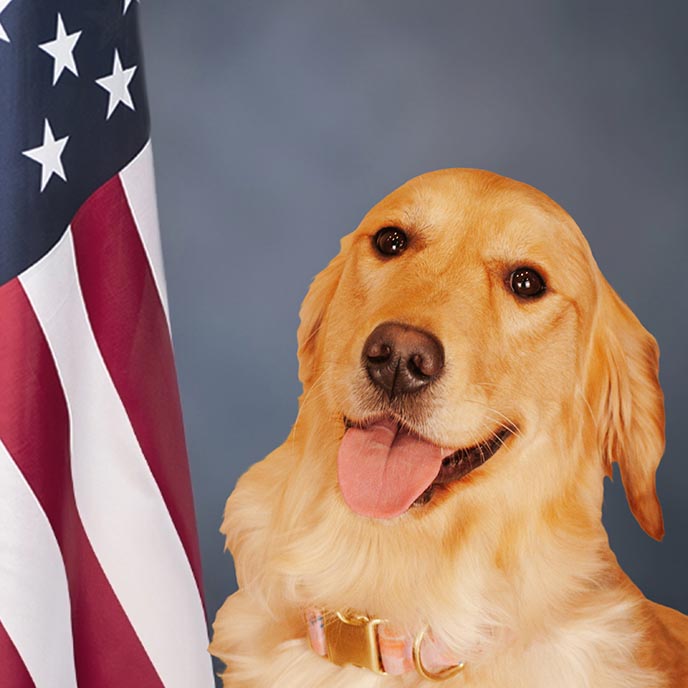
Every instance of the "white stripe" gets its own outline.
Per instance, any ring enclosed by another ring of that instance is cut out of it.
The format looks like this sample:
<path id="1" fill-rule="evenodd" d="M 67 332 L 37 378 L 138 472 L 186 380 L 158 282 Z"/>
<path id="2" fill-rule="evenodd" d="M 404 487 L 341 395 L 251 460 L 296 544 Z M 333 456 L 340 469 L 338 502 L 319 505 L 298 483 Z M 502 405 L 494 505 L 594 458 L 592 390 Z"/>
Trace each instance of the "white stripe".
<path id="1" fill-rule="evenodd" d="M 74 664 L 69 595 L 65 570 L 60 550 L 49 521 L 36 497 L 2 441 L 0 441 L 0 620 L 16 648 L 37 688 L 69 688 L 77 685 Z"/>
<path id="2" fill-rule="evenodd" d="M 130 208 L 143 243 L 169 325 L 169 315 L 166 284 L 160 238 L 155 186 L 153 159 L 151 141 L 149 140 L 139 154 L 119 173 Z"/>
<path id="3" fill-rule="evenodd" d="M 213 685 L 204 613 L 190 565 L 158 488 L 139 446 L 124 408 L 106 368 L 89 323 L 77 275 L 71 227 L 45 258 L 27 270 L 20 278 L 48 341 L 64 388 L 70 415 L 72 444 L 72 473 L 77 506 L 88 537 L 109 581 L 166 688 L 194 688 Z"/>

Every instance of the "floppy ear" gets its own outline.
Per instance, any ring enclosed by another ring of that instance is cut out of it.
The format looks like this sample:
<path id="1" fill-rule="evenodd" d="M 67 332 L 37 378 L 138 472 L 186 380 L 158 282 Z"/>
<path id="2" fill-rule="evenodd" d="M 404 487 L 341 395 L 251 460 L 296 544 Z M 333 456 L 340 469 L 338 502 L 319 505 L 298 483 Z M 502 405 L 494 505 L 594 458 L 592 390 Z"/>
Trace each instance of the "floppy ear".
<path id="1" fill-rule="evenodd" d="M 342 273 L 345 258 L 343 254 L 344 242 L 342 238 L 342 251 L 330 261 L 326 268 L 319 273 L 313 280 L 299 311 L 300 323 L 297 331 L 298 353 L 299 365 L 298 376 L 303 385 L 304 389 L 312 382 L 316 366 L 318 333 L 321 327 L 327 308 L 333 296 Z"/>
<path id="2" fill-rule="evenodd" d="M 597 419 L 598 440 L 607 473 L 611 477 L 613 460 L 618 462 L 628 502 L 632 512 L 644 531 L 656 540 L 661 540 L 664 534 L 662 511 L 656 494 L 655 473 L 663 453 L 665 443 L 663 394 L 658 380 L 659 350 L 656 341 L 603 278 L 601 298 L 597 318 L 588 383 L 589 393 Z"/>

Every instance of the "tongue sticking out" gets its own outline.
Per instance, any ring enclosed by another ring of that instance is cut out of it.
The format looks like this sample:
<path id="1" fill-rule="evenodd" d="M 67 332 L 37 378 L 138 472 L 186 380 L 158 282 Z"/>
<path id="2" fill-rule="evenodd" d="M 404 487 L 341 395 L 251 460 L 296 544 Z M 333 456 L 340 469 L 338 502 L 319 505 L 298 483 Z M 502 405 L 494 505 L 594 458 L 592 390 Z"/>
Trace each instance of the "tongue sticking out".
<path id="1" fill-rule="evenodd" d="M 345 501 L 352 510 L 362 515 L 380 518 L 391 518 L 405 512 L 415 500 L 433 482 L 441 467 L 443 449 L 399 429 L 396 421 L 382 420 L 363 429 L 354 427 L 347 429 L 341 443 L 338 454 L 338 480 Z"/>

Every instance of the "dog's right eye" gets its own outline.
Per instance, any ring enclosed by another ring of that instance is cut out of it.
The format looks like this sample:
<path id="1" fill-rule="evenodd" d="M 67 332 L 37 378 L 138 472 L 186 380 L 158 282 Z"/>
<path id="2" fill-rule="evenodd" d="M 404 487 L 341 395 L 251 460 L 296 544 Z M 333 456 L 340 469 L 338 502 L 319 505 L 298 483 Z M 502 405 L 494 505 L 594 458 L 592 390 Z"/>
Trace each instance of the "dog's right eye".
<path id="1" fill-rule="evenodd" d="M 385 255 L 393 256 L 398 255 L 404 251 L 408 243 L 407 235 L 400 229 L 396 227 L 386 227 L 381 229 L 374 235 L 373 240 L 374 245 L 379 252 Z"/>

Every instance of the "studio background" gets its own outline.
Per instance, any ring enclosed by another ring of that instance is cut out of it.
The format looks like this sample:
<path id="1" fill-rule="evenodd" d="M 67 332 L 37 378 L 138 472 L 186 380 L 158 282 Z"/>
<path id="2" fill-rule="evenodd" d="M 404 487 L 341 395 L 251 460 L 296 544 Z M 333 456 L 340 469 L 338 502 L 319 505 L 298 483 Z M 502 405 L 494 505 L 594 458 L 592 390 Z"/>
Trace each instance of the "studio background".
<path id="1" fill-rule="evenodd" d="M 667 450 L 658 474 L 658 490 L 664 511 L 667 537 L 658 545 L 642 532 L 628 510 L 619 478 L 606 486 L 605 519 L 612 547 L 623 567 L 649 598 L 688 612 L 688 507 L 686 338 L 688 334 L 685 273 L 688 254 L 688 93 L 686 88 L 688 5 L 684 2 L 649 3 L 643 0 L 493 2 L 415 1 L 278 2 L 146 0 L 140 4 L 158 188 L 158 197 L 172 324 L 198 518 L 209 621 L 235 586 L 232 563 L 218 531 L 225 501 L 240 474 L 286 439 L 297 410 L 296 332 L 299 306 L 311 279 L 338 250 L 340 236 L 352 230 L 372 204 L 412 176 L 434 169 L 459 166 L 485 168 L 537 186 L 570 212 L 583 231 L 605 276 L 659 341 L 667 417 Z"/>

